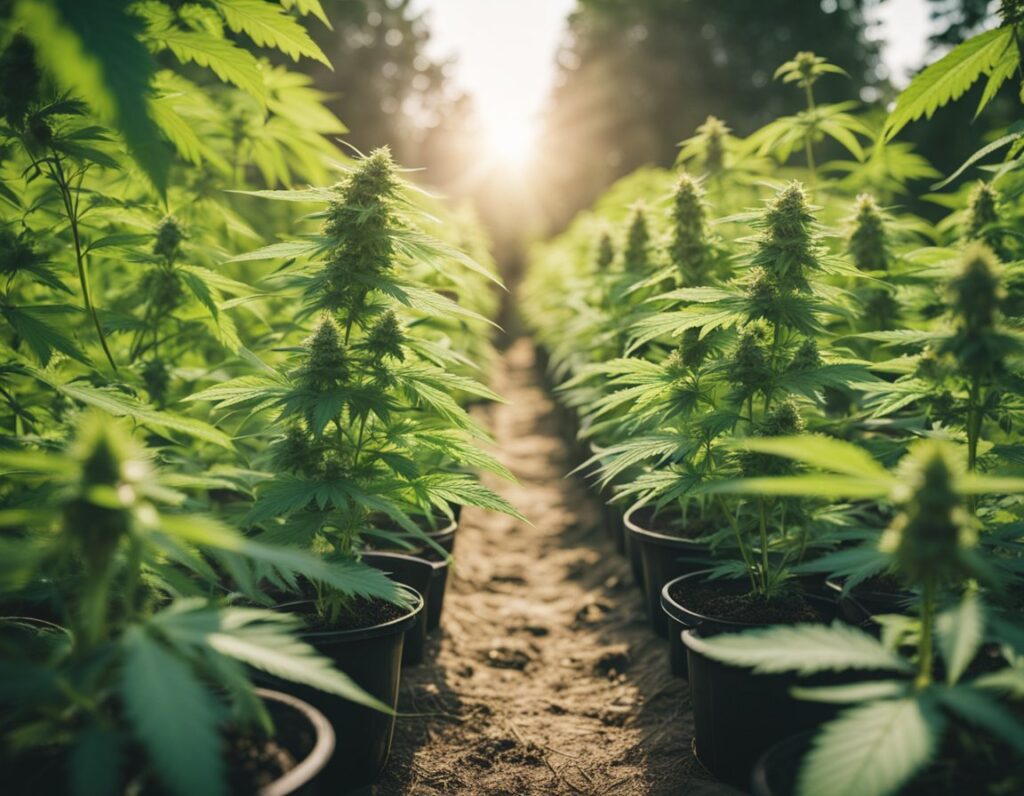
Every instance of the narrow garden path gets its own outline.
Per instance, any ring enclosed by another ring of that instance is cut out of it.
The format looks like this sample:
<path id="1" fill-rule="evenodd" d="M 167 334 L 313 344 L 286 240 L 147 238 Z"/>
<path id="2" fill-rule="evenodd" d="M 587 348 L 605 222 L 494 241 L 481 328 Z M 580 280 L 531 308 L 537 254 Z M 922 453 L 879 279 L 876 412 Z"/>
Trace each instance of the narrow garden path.
<path id="1" fill-rule="evenodd" d="M 599 525 L 598 505 L 578 479 L 563 477 L 571 466 L 556 407 L 543 388 L 531 342 L 521 337 L 505 352 L 493 385 L 510 403 L 490 407 L 483 418 L 495 436 L 497 453 L 520 480 L 516 485 L 489 478 L 487 482 L 531 518 L 533 526 L 477 510 L 464 511 L 456 548 L 456 570 L 446 601 L 443 632 L 431 641 L 432 659 L 405 671 L 399 709 L 407 715 L 399 719 L 389 769 L 373 792 L 382 796 L 441 794 L 695 794 L 705 796 L 727 790 L 709 781 L 690 753 L 691 719 L 686 682 L 669 676 L 666 643 L 647 628 L 626 561 L 618 556 Z"/>

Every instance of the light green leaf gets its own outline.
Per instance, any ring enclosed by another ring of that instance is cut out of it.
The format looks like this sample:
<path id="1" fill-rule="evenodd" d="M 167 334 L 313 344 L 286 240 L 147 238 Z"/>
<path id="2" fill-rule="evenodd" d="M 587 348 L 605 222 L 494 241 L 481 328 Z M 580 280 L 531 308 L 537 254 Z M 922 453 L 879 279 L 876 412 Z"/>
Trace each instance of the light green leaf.
<path id="1" fill-rule="evenodd" d="M 808 474 L 791 476 L 748 478 L 711 483 L 702 488 L 704 492 L 720 493 L 833 498 L 864 499 L 882 498 L 889 495 L 890 481 L 873 480 L 850 476 L 822 474 Z"/>
<path id="2" fill-rule="evenodd" d="M 940 646 L 947 670 L 947 683 L 952 684 L 958 682 L 968 666 L 974 658 L 983 640 L 985 627 L 983 607 L 978 595 L 972 592 L 966 595 L 961 601 L 959 605 L 944 612 L 938 618 L 936 624 Z"/>
<path id="3" fill-rule="evenodd" d="M 299 22 L 265 0 L 214 0 L 214 4 L 223 16 L 229 28 L 236 33 L 245 32 L 257 46 L 274 48 L 290 56 L 296 62 L 303 55 L 331 67 L 330 62 Z"/>
<path id="4" fill-rule="evenodd" d="M 209 68 L 222 80 L 236 86 L 264 104 L 266 100 L 266 89 L 260 66 L 252 54 L 228 41 L 204 32 L 190 31 L 170 28 L 151 32 L 151 36 L 158 44 L 167 47 L 181 63 L 193 62 L 202 67 Z"/>
<path id="5" fill-rule="evenodd" d="M 792 689 L 793 696 L 810 701 L 839 704 L 853 704 L 904 696 L 911 688 L 910 682 L 905 680 L 889 680 L 887 681 L 873 681 L 826 687 L 797 687 Z"/>
<path id="6" fill-rule="evenodd" d="M 750 668 L 756 673 L 796 672 L 801 674 L 852 669 L 884 670 L 905 672 L 912 670 L 908 662 L 867 633 L 836 620 L 831 626 L 811 624 L 780 626 L 719 635 L 709 638 L 692 635 L 689 640 L 690 646 L 715 660 L 737 666 Z"/>
<path id="7" fill-rule="evenodd" d="M 944 717 L 931 702 L 923 698 L 908 697 L 903 699 L 877 701 L 846 711 L 837 719 L 824 726 L 815 738 L 812 749 L 805 758 L 799 775 L 797 791 L 802 796 L 892 796 L 932 759 L 945 724 Z"/>
<path id="8" fill-rule="evenodd" d="M 825 436 L 808 434 L 788 437 L 749 437 L 738 442 L 739 446 L 749 451 L 773 455 L 791 459 L 838 474 L 888 481 L 892 476 L 866 450 L 854 444 Z"/>
<path id="9" fill-rule="evenodd" d="M 959 98 L 983 75 L 991 72 L 1013 40 L 1013 26 L 1005 26 L 984 32 L 962 43 L 938 61 L 922 71 L 898 97 L 894 109 L 888 118 L 883 132 L 885 140 L 889 140 L 907 124 L 924 116 L 930 119 L 937 109 Z"/>

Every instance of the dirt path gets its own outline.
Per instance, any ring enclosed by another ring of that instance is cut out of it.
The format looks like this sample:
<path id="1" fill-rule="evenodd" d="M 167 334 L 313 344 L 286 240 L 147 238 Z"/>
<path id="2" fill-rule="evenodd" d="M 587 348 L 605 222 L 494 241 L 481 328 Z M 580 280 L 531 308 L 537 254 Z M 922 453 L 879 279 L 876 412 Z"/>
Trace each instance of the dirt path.
<path id="1" fill-rule="evenodd" d="M 687 686 L 668 672 L 667 643 L 651 634 L 644 622 L 639 594 L 632 584 L 627 562 L 617 555 L 598 525 L 598 507 L 579 481 L 562 477 L 570 468 L 553 403 L 542 388 L 529 341 L 521 338 L 506 353 L 495 386 L 510 404 L 491 407 L 487 420 L 497 441 L 496 452 L 519 479 L 517 486 L 489 478 L 489 483 L 532 519 L 534 527 L 495 514 L 465 510 L 456 548 L 457 572 L 446 599 L 443 632 L 430 642 L 433 659 L 404 672 L 400 711 L 433 715 L 399 718 L 389 770 L 373 792 L 382 796 L 444 794 L 720 794 L 722 789 L 708 780 L 690 754 L 691 721 Z"/>

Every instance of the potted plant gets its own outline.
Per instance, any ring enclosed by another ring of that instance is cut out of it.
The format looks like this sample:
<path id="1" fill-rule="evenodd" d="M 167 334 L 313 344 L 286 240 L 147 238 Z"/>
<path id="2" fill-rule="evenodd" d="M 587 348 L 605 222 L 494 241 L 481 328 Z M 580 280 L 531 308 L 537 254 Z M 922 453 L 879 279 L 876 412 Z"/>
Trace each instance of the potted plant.
<path id="1" fill-rule="evenodd" d="M 712 638 L 689 637 L 690 647 L 717 661 L 766 673 L 869 672 L 870 678 L 824 687 L 808 687 L 803 680 L 794 695 L 817 703 L 843 706 L 840 715 L 817 730 L 813 739 L 793 740 L 767 756 L 755 776 L 755 789 L 762 793 L 832 793 L 883 796 L 909 788 L 931 793 L 981 792 L 990 782 L 1002 789 L 1019 780 L 1019 755 L 1024 754 L 1024 725 L 1013 710 L 1001 705 L 999 695 L 1020 693 L 1015 687 L 1022 638 L 1016 617 L 989 604 L 985 587 L 1003 589 L 1007 582 L 995 557 L 980 544 L 986 533 L 972 507 L 981 496 L 1018 494 L 1024 491 L 1024 479 L 978 475 L 969 470 L 967 451 L 946 441 L 919 441 L 891 473 L 872 460 L 861 447 L 839 441 L 799 438 L 754 441 L 753 448 L 801 460 L 826 472 L 738 483 L 743 492 L 876 499 L 893 503 L 897 513 L 876 541 L 875 552 L 915 595 L 915 616 L 890 615 L 873 618 L 882 626 L 882 638 L 840 623 L 763 629 Z M 799 760 L 799 776 L 783 775 L 778 766 L 792 767 Z"/>
<path id="2" fill-rule="evenodd" d="M 447 260 L 478 269 L 474 262 L 416 229 L 417 209 L 387 150 L 378 150 L 356 163 L 335 188 L 259 193 L 272 199 L 318 201 L 326 208 L 314 216 L 324 221 L 320 232 L 295 241 L 273 245 L 239 258 L 245 260 L 303 257 L 310 263 L 281 273 L 284 286 L 301 288 L 306 312 L 317 318 L 313 331 L 301 346 L 290 348 L 288 369 L 235 379 L 199 392 L 191 400 L 212 402 L 230 412 L 245 407 L 269 413 L 275 439 L 268 451 L 274 476 L 258 486 L 246 523 L 267 538 L 314 550 L 358 573 L 370 569 L 363 556 L 375 541 L 407 544 L 408 537 L 439 554 L 439 562 L 422 558 L 418 583 L 431 570 L 420 619 L 415 608 L 315 588 L 281 596 L 310 617 L 310 642 L 336 660 L 344 660 L 352 678 L 385 704 L 396 705 L 404 633 L 417 622 L 438 621 L 449 553 L 412 517 L 453 519 L 452 504 L 473 505 L 521 516 L 509 504 L 460 468 L 473 465 L 508 475 L 508 471 L 471 442 L 487 436 L 450 395 L 456 390 L 496 399 L 488 388 L 444 368 L 455 356 L 409 335 L 399 312 L 474 314 L 415 279 L 415 263 L 423 259 L 439 269 Z M 355 739 L 338 752 L 331 766 L 346 783 L 370 782 L 385 765 L 394 719 L 335 699 L 317 703 L 342 736 Z"/>
<path id="3" fill-rule="evenodd" d="M 24 487 L 2 514 L 4 554 L 0 582 L 7 596 L 29 583 L 45 583 L 56 609 L 53 618 L 5 617 L 0 625 L 6 678 L 2 724 L 5 782 L 16 789 L 99 794 L 154 787 L 180 794 L 250 793 L 265 786 L 271 792 L 291 794 L 321 774 L 334 742 L 331 729 L 315 709 L 282 695 L 253 689 L 251 670 L 304 684 L 380 710 L 388 710 L 300 638 L 301 620 L 284 612 L 230 604 L 220 569 L 236 573 L 243 584 L 258 566 L 277 581 L 304 578 L 347 590 L 348 573 L 306 553 L 252 541 L 211 518 L 174 512 L 186 499 L 124 428 L 99 412 L 82 416 L 74 441 L 64 452 L 10 451 L 2 453 L 3 467 L 22 476 Z M 395 589 L 381 577 L 362 586 L 392 595 Z"/>

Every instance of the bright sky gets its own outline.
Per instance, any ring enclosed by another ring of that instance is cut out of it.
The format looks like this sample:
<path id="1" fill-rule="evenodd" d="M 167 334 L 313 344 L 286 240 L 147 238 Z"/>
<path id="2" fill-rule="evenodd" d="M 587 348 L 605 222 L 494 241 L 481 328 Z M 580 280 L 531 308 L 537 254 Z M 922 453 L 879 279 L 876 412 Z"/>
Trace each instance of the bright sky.
<path id="1" fill-rule="evenodd" d="M 575 5 L 575 0 L 415 0 L 418 8 L 428 10 L 433 36 L 433 55 L 458 57 L 455 80 L 473 96 L 480 116 L 498 153 L 512 160 L 523 157 L 528 150 L 536 131 L 536 120 L 551 87 L 555 71 L 554 58 L 564 30 L 565 18 Z M 908 71 L 921 64 L 926 52 L 926 41 L 930 31 L 927 0 L 886 0 L 877 13 L 882 24 L 878 32 L 887 42 L 885 57 L 893 82 L 900 87 L 906 83 Z"/>

